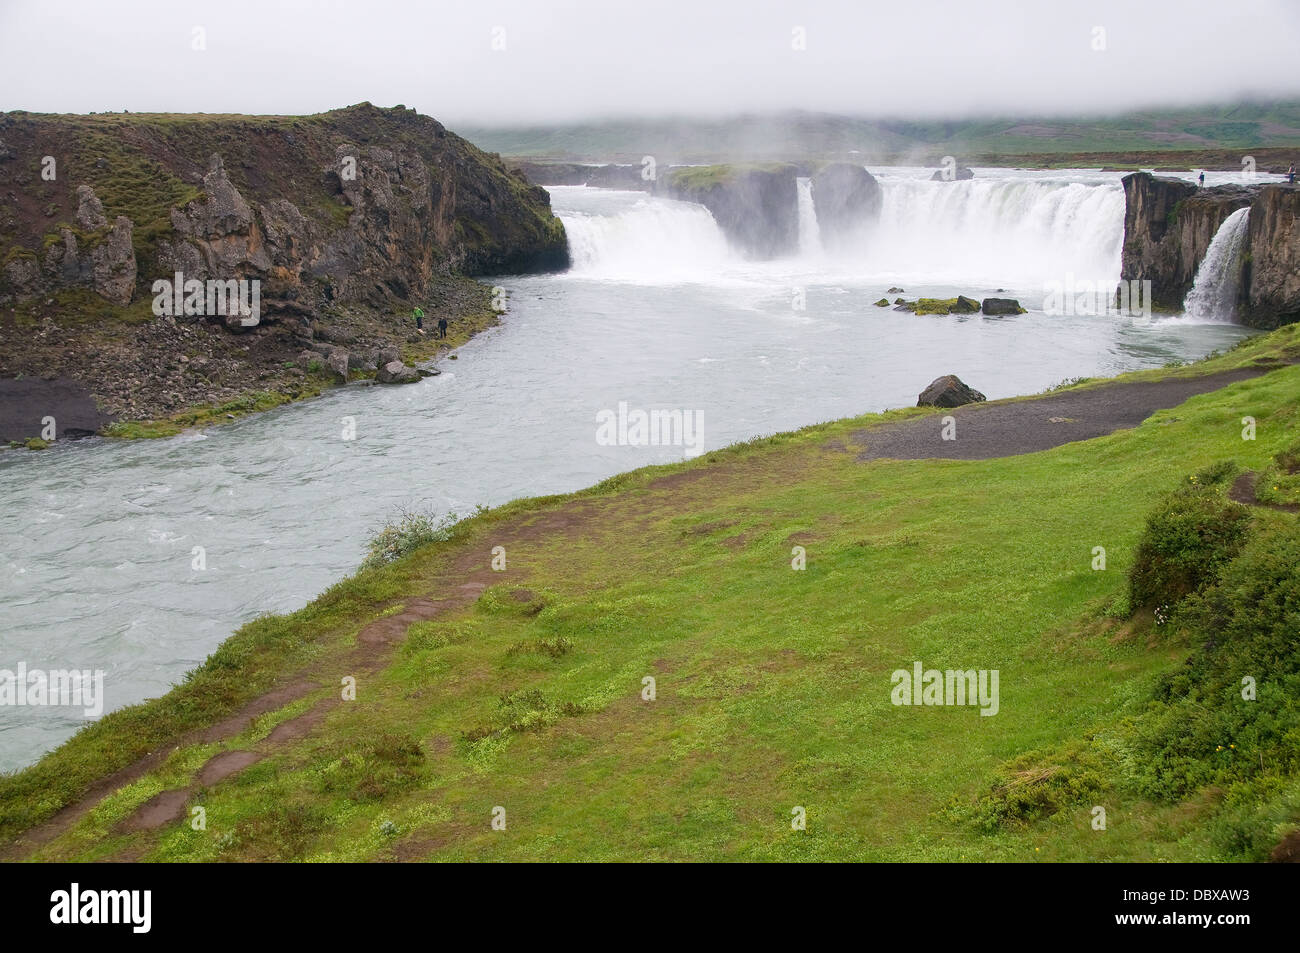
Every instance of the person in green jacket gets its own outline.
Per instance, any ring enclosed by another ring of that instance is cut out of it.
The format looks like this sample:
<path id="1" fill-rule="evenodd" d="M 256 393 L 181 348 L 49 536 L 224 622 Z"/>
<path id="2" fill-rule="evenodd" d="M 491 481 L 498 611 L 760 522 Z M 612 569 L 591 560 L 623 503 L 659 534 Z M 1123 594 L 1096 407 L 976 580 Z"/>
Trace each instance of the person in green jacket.
<path id="1" fill-rule="evenodd" d="M 413 316 L 419 333 L 423 333 L 423 322 L 424 312 L 418 306 L 413 309 Z"/>

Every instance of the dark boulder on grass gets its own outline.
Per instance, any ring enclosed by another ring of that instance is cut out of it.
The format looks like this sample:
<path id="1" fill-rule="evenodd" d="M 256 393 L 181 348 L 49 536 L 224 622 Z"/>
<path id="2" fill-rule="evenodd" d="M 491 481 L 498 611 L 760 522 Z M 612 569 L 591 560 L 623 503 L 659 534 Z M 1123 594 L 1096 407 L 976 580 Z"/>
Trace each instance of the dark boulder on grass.
<path id="1" fill-rule="evenodd" d="M 986 315 L 1013 315 L 1027 313 L 1026 309 L 1022 307 L 1017 299 L 1003 298 L 987 298 L 982 301 L 980 310 Z"/>
<path id="2" fill-rule="evenodd" d="M 967 385 L 954 375 L 946 375 L 936 379 L 919 395 L 917 405 L 950 408 L 985 401 L 985 396 Z"/>

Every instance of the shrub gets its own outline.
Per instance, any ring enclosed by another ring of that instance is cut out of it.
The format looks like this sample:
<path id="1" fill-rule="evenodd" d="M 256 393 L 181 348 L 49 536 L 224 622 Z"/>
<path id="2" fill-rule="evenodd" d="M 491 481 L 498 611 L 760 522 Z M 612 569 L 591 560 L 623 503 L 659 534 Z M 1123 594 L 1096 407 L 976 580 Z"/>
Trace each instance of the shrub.
<path id="1" fill-rule="evenodd" d="M 993 833 L 1012 825 L 1052 817 L 1064 810 L 1096 798 L 1106 788 L 1095 751 L 1087 747 L 1077 747 L 1051 756 L 1038 752 L 1027 752 L 1002 768 L 984 793 L 971 806 L 954 801 L 946 810 L 950 817 L 968 822 L 987 833 Z"/>
<path id="2" fill-rule="evenodd" d="M 380 566 L 405 556 L 426 545 L 447 540 L 452 537 L 457 518 L 453 512 L 439 518 L 431 513 L 403 509 L 370 538 L 368 545 L 368 554 L 362 564 L 362 569 Z"/>
<path id="3" fill-rule="evenodd" d="M 419 778 L 425 763 L 425 755 L 419 742 L 411 737 L 394 734 L 383 734 L 374 740 L 344 754 L 322 777 L 320 788 L 325 793 L 339 792 L 358 802 L 378 801 L 390 795 L 411 788 Z"/>
<path id="4" fill-rule="evenodd" d="M 1300 771 L 1300 656 L 1295 635 L 1300 629 L 1300 536 L 1292 520 L 1284 518 L 1251 539 L 1204 592 L 1191 596 L 1180 610 L 1180 619 L 1204 641 L 1182 668 L 1157 680 L 1151 704 L 1135 723 L 1133 762 L 1141 791 L 1154 797 L 1175 798 L 1210 783 L 1229 784 L 1264 775 L 1284 777 Z M 1246 697 L 1246 678 L 1254 688 L 1255 698 Z"/>
<path id="5" fill-rule="evenodd" d="M 1284 506 L 1300 504 L 1300 440 L 1277 454 L 1272 463 L 1261 472 L 1256 482 L 1255 491 L 1256 499 L 1261 503 Z"/>
<path id="6" fill-rule="evenodd" d="M 1134 611 L 1143 608 L 1172 605 L 1202 588 L 1216 577 L 1218 570 L 1237 553 L 1246 537 L 1250 518 L 1247 508 L 1224 498 L 1214 487 L 1195 483 L 1166 497 L 1148 518 L 1129 576 L 1129 603 Z"/>

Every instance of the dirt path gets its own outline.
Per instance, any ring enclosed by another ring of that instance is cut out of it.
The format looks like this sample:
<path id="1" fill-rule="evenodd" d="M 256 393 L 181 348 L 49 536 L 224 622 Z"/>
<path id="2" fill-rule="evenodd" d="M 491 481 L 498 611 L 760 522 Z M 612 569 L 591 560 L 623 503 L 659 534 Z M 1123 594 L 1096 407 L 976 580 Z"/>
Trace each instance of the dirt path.
<path id="1" fill-rule="evenodd" d="M 968 405 L 939 414 L 856 432 L 855 439 L 864 448 L 858 459 L 948 459 L 979 460 L 1037 452 L 1069 443 L 1103 436 L 1120 429 L 1135 427 L 1156 411 L 1177 406 L 1193 396 L 1257 376 L 1284 365 L 1271 364 L 1191 378 L 1168 378 L 1160 381 L 1118 382 L 1031 399 Z M 955 419 L 955 439 L 945 440 L 942 436 L 944 415 Z"/>
<path id="2" fill-rule="evenodd" d="M 239 710 L 203 729 L 196 729 L 99 781 L 84 795 L 0 850 L 0 861 L 19 858 L 62 835 L 106 797 L 159 767 L 175 748 L 197 743 L 218 743 L 240 734 L 254 719 L 300 699 L 321 687 L 318 681 L 297 677 L 245 703 Z M 200 789 L 223 781 L 284 747 L 305 738 L 341 700 L 338 694 L 326 697 L 304 713 L 282 723 L 250 750 L 232 749 L 215 754 L 198 771 L 190 785 L 162 791 L 141 805 L 118 826 L 123 831 L 154 830 L 182 819 L 192 798 Z M 418 598 L 406 600 L 402 612 L 370 622 L 358 632 L 355 648 L 344 658 L 340 668 L 357 677 L 372 674 L 386 665 L 392 648 L 403 640 L 410 625 L 472 603 L 488 584 L 483 578 L 491 573 L 472 573 L 444 599 Z"/>

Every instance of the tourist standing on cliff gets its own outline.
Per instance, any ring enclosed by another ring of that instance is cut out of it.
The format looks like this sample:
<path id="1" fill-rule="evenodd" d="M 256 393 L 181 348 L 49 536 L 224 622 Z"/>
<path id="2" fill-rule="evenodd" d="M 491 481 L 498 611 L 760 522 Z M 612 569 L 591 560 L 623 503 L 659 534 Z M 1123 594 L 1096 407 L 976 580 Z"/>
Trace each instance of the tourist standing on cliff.
<path id="1" fill-rule="evenodd" d="M 448 323 L 445 317 L 440 317 L 438 321 L 438 337 L 445 339 L 446 337 Z"/>
<path id="2" fill-rule="evenodd" d="M 423 322 L 424 312 L 418 306 L 413 309 L 413 316 L 419 333 L 423 334 Z"/>
<path id="3" fill-rule="evenodd" d="M 1199 184 L 1203 189 L 1205 182 L 1205 174 L 1203 170 L 1199 173 Z"/>
<path id="4" fill-rule="evenodd" d="M 1289 167 L 1287 175 L 1289 184 L 1295 184 L 1296 169 L 1295 164 L 1293 161 Z"/>

